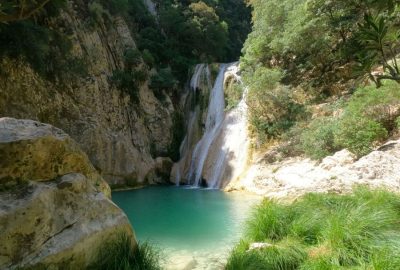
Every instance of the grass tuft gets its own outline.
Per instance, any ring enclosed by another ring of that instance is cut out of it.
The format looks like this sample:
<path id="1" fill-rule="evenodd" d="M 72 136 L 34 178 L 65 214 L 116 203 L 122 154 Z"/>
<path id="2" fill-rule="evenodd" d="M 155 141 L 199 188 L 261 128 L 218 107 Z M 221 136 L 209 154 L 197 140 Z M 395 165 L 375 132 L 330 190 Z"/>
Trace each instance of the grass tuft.
<path id="1" fill-rule="evenodd" d="M 135 245 L 131 237 L 125 234 L 120 234 L 116 236 L 115 240 L 105 243 L 101 248 L 98 253 L 94 263 L 88 269 L 99 270 L 161 270 L 160 261 L 160 253 L 147 243 Z"/>
<path id="2" fill-rule="evenodd" d="M 358 187 L 350 195 L 318 194 L 309 194 L 289 205 L 267 200 L 257 207 L 249 220 L 245 238 L 232 252 L 225 269 L 255 269 L 282 270 L 299 269 L 303 270 L 348 269 L 400 269 L 400 196 L 391 192 L 380 190 L 370 190 L 364 187 Z M 272 247 L 254 250 L 249 250 L 249 245 L 254 242 L 263 242 L 272 244 Z"/>

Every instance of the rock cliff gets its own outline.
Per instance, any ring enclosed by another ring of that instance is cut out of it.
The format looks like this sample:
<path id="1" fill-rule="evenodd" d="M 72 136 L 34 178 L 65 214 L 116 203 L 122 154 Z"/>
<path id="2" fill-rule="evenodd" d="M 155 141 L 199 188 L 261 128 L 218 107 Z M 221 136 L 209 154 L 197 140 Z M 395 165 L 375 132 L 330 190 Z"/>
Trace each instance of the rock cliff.
<path id="1" fill-rule="evenodd" d="M 107 24 L 101 22 L 95 27 L 89 24 L 87 1 L 68 1 L 68 6 L 51 24 L 67 34 L 73 45 L 73 54 L 87 62 L 87 75 L 83 78 L 74 78 L 64 83 L 49 81 L 38 75 L 25 62 L 6 59 L 0 60 L 0 117 L 11 117 L 36 120 L 54 125 L 68 133 L 88 155 L 90 160 L 108 183 L 115 185 L 140 185 L 146 182 L 161 181 L 157 174 L 155 157 L 166 157 L 173 138 L 172 132 L 174 107 L 168 96 L 162 102 L 158 100 L 148 86 L 148 82 L 144 82 L 140 85 L 138 102 L 133 102 L 129 95 L 123 93 L 109 82 L 113 72 L 124 68 L 124 52 L 128 49 L 135 49 L 136 45 L 128 23 L 121 17 L 111 16 Z"/>
<path id="2" fill-rule="evenodd" d="M 0 244 L 0 269 L 84 269 L 93 259 L 102 243 L 114 237 L 119 230 L 133 237 L 133 231 L 126 216 L 109 198 L 109 187 L 90 163 L 87 156 L 69 136 L 61 130 L 49 125 L 29 120 L 18 120 L 11 118 L 0 118 Z"/>

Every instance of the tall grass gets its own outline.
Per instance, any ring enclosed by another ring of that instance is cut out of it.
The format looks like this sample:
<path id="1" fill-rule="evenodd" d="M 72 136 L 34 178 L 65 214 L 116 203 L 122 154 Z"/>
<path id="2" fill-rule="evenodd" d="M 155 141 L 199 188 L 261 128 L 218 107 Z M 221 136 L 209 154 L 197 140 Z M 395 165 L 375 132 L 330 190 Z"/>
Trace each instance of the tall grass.
<path id="1" fill-rule="evenodd" d="M 114 240 L 106 243 L 101 247 L 93 264 L 88 268 L 94 270 L 161 270 L 160 261 L 160 253 L 147 243 L 135 245 L 133 242 L 131 237 L 125 234 L 118 234 Z"/>
<path id="2" fill-rule="evenodd" d="M 400 196 L 383 190 L 377 190 L 373 191 L 363 187 L 358 187 L 352 194 L 346 195 L 320 194 L 309 194 L 289 205 L 266 200 L 259 205 L 248 222 L 247 228 L 244 239 L 233 250 L 229 259 L 226 269 L 232 270 L 251 269 L 286 270 L 297 269 L 306 270 L 345 269 L 372 269 L 379 270 L 400 269 Z M 267 248 L 248 250 L 251 242 L 265 242 L 273 245 Z"/>

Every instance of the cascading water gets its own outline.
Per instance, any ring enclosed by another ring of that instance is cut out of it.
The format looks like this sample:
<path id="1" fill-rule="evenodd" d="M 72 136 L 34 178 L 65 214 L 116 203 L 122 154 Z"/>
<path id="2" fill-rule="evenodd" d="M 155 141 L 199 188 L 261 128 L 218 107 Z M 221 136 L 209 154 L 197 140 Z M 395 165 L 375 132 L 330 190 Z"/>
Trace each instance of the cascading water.
<path id="1" fill-rule="evenodd" d="M 228 65 L 222 64 L 220 68 L 219 73 L 216 80 L 213 88 L 210 95 L 210 99 L 207 116 L 204 135 L 203 136 L 196 146 L 192 156 L 191 166 L 189 172 L 189 182 L 195 186 L 199 186 L 202 175 L 203 167 L 207 157 L 209 149 L 211 145 L 218 133 L 220 129 L 222 123 L 224 119 L 224 110 L 225 106 L 224 93 L 224 85 L 225 71 Z"/>
<path id="2" fill-rule="evenodd" d="M 189 168 L 193 149 L 195 144 L 198 142 L 199 138 L 200 129 L 199 124 L 202 114 L 199 106 L 195 104 L 195 97 L 200 93 L 195 93 L 199 91 L 208 92 L 212 85 L 210 77 L 210 70 L 208 65 L 204 64 L 198 64 L 195 68 L 193 75 L 190 82 L 190 87 L 186 95 L 186 110 L 189 115 L 186 127 L 187 133 L 180 147 L 180 154 L 181 158 L 179 162 L 175 164 L 175 168 L 173 169 L 175 172 L 174 181 L 176 185 L 180 184 L 183 178 L 187 179 L 187 172 Z"/>
<path id="3" fill-rule="evenodd" d="M 173 173 L 174 177 L 173 180 L 177 185 L 184 182 L 196 187 L 202 185 L 204 179 L 208 188 L 219 188 L 226 185 L 228 181 L 238 178 L 245 169 L 246 165 L 248 148 L 247 123 L 247 108 L 245 100 L 246 92 L 237 107 L 225 113 L 225 105 L 224 88 L 230 82 L 241 83 L 239 74 L 239 69 L 237 63 L 230 64 L 222 64 L 219 69 L 219 73 L 211 90 L 210 72 L 207 64 L 200 64 L 196 66 L 194 73 L 190 82 L 190 93 L 195 96 L 203 95 L 203 99 L 208 92 L 206 90 L 210 88 L 209 99 L 206 117 L 198 104 L 188 112 L 189 117 L 187 123 L 187 134 L 180 148 L 181 160 L 174 166 Z M 199 137 L 201 130 L 203 130 L 201 138 Z M 201 121 L 205 117 L 205 122 Z"/>
<path id="4" fill-rule="evenodd" d="M 245 171 L 247 163 L 249 143 L 247 127 L 247 105 L 246 103 L 247 89 L 245 89 L 241 100 L 235 108 L 226 113 L 224 120 L 221 127 L 221 131 L 215 140 L 209 152 L 207 163 L 204 170 L 204 176 L 208 181 L 208 186 L 211 188 L 219 188 L 222 186 L 227 184 L 227 181 L 231 181 L 236 179 Z M 239 71 L 238 65 L 231 65 L 225 73 L 225 86 L 228 80 L 232 80 L 237 83 L 242 84 L 240 76 L 238 75 Z"/>

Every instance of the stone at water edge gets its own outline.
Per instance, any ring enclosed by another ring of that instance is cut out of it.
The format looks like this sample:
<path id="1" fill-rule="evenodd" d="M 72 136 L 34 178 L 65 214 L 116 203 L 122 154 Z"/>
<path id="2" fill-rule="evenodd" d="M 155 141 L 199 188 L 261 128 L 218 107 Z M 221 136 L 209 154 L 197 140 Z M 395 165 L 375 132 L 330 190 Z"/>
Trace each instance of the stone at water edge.
<path id="1" fill-rule="evenodd" d="M 32 268 L 37 267 L 47 269 L 84 269 L 95 257 L 99 248 L 107 241 L 112 239 L 121 231 L 134 239 L 133 231 L 125 214 L 113 203 L 108 199 L 109 188 L 90 163 L 85 155 L 71 138 L 61 130 L 45 124 L 29 120 L 20 120 L 9 118 L 0 118 L 0 153 L 2 158 L 0 162 L 0 186 L 3 191 L 0 192 L 0 269 Z M 22 166 L 17 167 L 15 161 Z"/>

